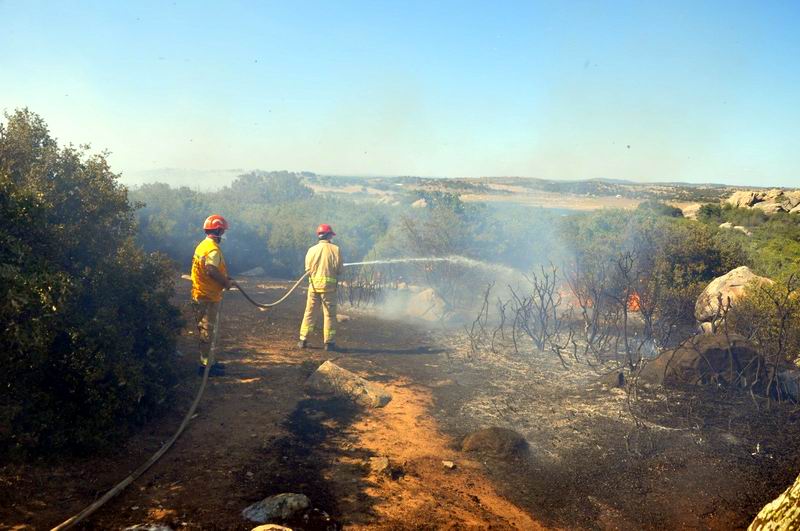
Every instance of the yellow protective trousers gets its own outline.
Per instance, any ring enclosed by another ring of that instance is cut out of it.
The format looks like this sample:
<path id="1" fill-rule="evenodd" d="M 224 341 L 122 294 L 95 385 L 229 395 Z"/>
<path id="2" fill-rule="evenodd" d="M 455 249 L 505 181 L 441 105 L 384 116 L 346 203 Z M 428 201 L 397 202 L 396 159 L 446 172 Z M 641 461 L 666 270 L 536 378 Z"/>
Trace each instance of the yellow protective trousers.
<path id="1" fill-rule="evenodd" d="M 304 317 L 300 329 L 300 339 L 305 340 L 314 329 L 314 312 L 317 306 L 321 305 L 324 318 L 324 323 L 323 334 L 325 343 L 335 343 L 336 329 L 335 329 L 337 320 L 336 316 L 337 296 L 337 291 L 316 292 L 309 289 Z"/>
<path id="2" fill-rule="evenodd" d="M 219 302 L 203 300 L 194 300 L 193 303 L 199 336 L 199 341 L 200 361 L 201 365 L 206 366 L 209 361 L 209 356 L 217 314 L 220 306 Z"/>

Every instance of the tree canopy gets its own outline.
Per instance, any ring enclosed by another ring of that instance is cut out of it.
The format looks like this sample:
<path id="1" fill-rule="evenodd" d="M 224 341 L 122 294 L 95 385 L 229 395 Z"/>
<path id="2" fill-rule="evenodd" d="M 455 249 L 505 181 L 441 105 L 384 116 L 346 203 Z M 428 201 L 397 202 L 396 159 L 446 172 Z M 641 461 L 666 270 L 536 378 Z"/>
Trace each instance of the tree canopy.
<path id="1" fill-rule="evenodd" d="M 132 424 L 148 417 L 165 403 L 172 372 L 175 333 L 180 321 L 177 310 L 169 301 L 172 291 L 171 271 L 162 257 L 145 254 L 135 243 L 136 227 L 133 208 L 103 154 L 89 155 L 88 146 L 59 146 L 39 116 L 25 109 L 8 115 L 0 129 L 0 237 L 4 242 L 0 249 L 0 360 L 3 369 L 0 373 L 0 445 L 7 450 L 64 448 L 89 449 L 114 438 Z"/>

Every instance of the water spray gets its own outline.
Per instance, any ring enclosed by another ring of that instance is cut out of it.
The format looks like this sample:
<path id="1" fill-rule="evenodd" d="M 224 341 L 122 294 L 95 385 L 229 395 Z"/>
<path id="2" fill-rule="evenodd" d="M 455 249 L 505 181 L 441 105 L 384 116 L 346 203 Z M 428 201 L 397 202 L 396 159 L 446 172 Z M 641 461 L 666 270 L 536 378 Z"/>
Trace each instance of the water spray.
<path id="1" fill-rule="evenodd" d="M 520 272 L 505 266 L 485 262 L 461 256 L 452 255 L 444 257 L 426 257 L 398 258 L 347 263 L 343 264 L 344 267 L 355 266 L 384 265 L 421 262 L 447 262 L 468 267 L 477 268 L 508 275 L 515 275 Z"/>
<path id="2" fill-rule="evenodd" d="M 496 273 L 512 276 L 518 274 L 518 271 L 508 267 L 496 264 L 492 264 L 460 256 L 451 256 L 444 257 L 418 257 L 400 258 L 344 263 L 343 267 L 388 265 L 408 263 L 418 263 L 447 262 L 474 268 L 482 269 Z M 260 303 L 256 301 L 245 292 L 239 284 L 234 281 L 234 285 L 247 300 L 262 311 L 278 305 L 287 299 L 296 289 L 304 279 L 308 276 L 308 271 L 299 278 L 281 298 L 274 302 L 270 303 Z"/>

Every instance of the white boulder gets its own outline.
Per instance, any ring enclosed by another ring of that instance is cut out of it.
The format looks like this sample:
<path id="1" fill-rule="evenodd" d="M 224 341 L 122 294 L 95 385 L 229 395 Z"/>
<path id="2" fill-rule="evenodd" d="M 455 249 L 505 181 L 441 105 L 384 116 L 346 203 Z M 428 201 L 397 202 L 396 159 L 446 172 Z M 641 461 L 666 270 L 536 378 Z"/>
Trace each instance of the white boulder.
<path id="1" fill-rule="evenodd" d="M 758 276 L 745 266 L 741 266 L 713 280 L 704 290 L 698 298 L 695 308 L 695 317 L 700 323 L 710 322 L 715 318 L 720 310 L 720 296 L 723 307 L 732 305 L 743 296 L 746 286 L 753 281 L 771 284 L 773 281 L 767 278 Z"/>

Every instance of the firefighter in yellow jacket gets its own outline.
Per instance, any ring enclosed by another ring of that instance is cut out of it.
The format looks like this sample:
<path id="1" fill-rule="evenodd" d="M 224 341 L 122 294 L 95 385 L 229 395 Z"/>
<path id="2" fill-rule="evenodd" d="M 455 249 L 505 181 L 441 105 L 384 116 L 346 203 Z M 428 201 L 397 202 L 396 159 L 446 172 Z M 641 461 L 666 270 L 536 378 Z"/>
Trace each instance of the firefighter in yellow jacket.
<path id="1" fill-rule="evenodd" d="M 222 236 L 228 228 L 228 224 L 224 217 L 217 215 L 211 215 L 205 221 L 203 227 L 207 237 L 197 245 L 194 254 L 191 273 L 192 283 L 192 297 L 199 335 L 200 365 L 197 372 L 202 375 L 208 362 L 212 340 L 222 297 L 223 290 L 230 288 L 232 284 L 220 246 Z M 224 365 L 216 361 L 209 370 L 209 375 L 220 375 L 224 373 Z"/>
<path id="2" fill-rule="evenodd" d="M 298 348 L 306 348 L 308 335 L 314 330 L 314 309 L 321 304 L 324 318 L 324 347 L 326 351 L 336 351 L 336 324 L 337 284 L 342 268 L 342 261 L 339 248 L 330 241 L 335 234 L 329 224 L 321 224 L 317 230 L 319 242 L 308 250 L 305 260 L 305 269 L 309 276 L 309 287 L 305 314 L 301 325 Z"/>

